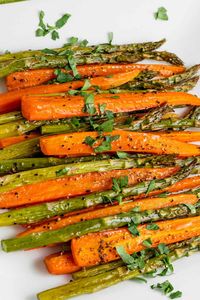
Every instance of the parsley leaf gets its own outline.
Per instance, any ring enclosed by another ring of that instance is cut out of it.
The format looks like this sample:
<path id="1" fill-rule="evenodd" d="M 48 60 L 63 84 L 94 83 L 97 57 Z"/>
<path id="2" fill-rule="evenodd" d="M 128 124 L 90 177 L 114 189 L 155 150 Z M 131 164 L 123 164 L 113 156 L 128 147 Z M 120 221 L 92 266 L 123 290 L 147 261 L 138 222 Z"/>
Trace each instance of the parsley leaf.
<path id="1" fill-rule="evenodd" d="M 143 269 L 145 265 L 145 253 L 142 253 L 142 251 L 139 253 L 134 253 L 133 255 L 129 255 L 125 250 L 123 246 L 117 246 L 116 248 L 117 252 L 123 261 L 127 266 L 128 269 L 132 270 L 136 268 Z"/>
<path id="2" fill-rule="evenodd" d="M 60 83 L 64 83 L 70 81 L 71 81 L 75 78 L 73 76 L 69 74 L 64 72 L 60 69 L 56 69 L 54 72 L 54 73 L 57 77 L 56 76 L 56 81 Z"/>
<path id="3" fill-rule="evenodd" d="M 118 158 L 125 158 L 129 157 L 129 154 L 125 152 L 121 151 L 118 151 L 117 154 Z"/>
<path id="4" fill-rule="evenodd" d="M 68 62 L 69 65 L 73 73 L 74 78 L 75 77 L 79 76 L 79 75 L 78 71 L 76 67 L 76 63 L 74 58 L 73 55 L 71 55 L 71 54 L 67 56 Z"/>
<path id="5" fill-rule="evenodd" d="M 108 120 L 99 125 L 98 124 L 97 130 L 100 132 L 111 132 L 113 131 L 114 121 L 115 120 L 112 119 Z"/>
<path id="6" fill-rule="evenodd" d="M 120 136 L 119 135 L 115 135 L 113 136 L 105 136 L 103 137 L 104 139 L 100 145 L 98 147 L 94 148 L 95 152 L 100 153 L 98 152 L 103 152 L 111 150 L 111 143 L 116 140 L 119 139 Z"/>
<path id="7" fill-rule="evenodd" d="M 155 180 L 151 180 L 149 184 L 147 189 L 146 194 L 148 194 L 155 189 Z"/>
<path id="8" fill-rule="evenodd" d="M 166 21 L 169 19 L 167 13 L 167 9 L 164 7 L 159 7 L 157 11 L 157 12 L 154 13 L 154 16 L 157 21 L 157 19 L 161 20 Z"/>
<path id="9" fill-rule="evenodd" d="M 158 251 L 159 249 L 160 254 L 168 254 L 169 253 L 169 249 L 164 243 L 160 243 L 158 246 Z"/>
<path id="10" fill-rule="evenodd" d="M 56 176 L 61 176 L 67 174 L 69 170 L 70 169 L 66 167 L 57 171 L 56 172 Z"/>
<path id="11" fill-rule="evenodd" d="M 71 16 L 70 14 L 64 14 L 61 18 L 56 21 L 55 25 L 56 29 L 60 29 L 61 28 L 66 24 L 68 20 Z"/>
<path id="12" fill-rule="evenodd" d="M 96 110 L 95 106 L 94 105 L 94 95 L 92 94 L 85 94 L 84 97 L 85 104 L 84 109 L 83 111 L 89 113 L 90 115 L 95 114 Z"/>
<path id="13" fill-rule="evenodd" d="M 163 276 L 173 273 L 174 269 L 172 263 L 171 265 L 171 261 L 169 257 L 167 256 L 162 259 L 165 265 L 165 266 L 164 270 L 160 273 L 157 275 L 162 276 Z"/>
<path id="14" fill-rule="evenodd" d="M 129 224 L 128 225 L 128 229 L 133 236 L 140 236 L 140 233 L 138 229 L 136 224 L 132 223 L 131 223 Z"/>
<path id="15" fill-rule="evenodd" d="M 152 285 L 151 288 L 154 289 L 160 290 L 162 293 L 167 294 L 173 291 L 174 289 L 174 288 L 171 283 L 167 280 L 162 283 L 159 283 L 155 285 Z"/>
<path id="16" fill-rule="evenodd" d="M 152 242 L 150 238 L 147 239 L 142 242 L 143 246 L 145 246 L 147 248 L 151 248 L 152 244 Z"/>
<path id="17" fill-rule="evenodd" d="M 50 24 L 45 24 L 44 21 L 45 14 L 44 11 L 40 11 L 39 14 L 39 21 L 38 28 L 35 33 L 36 36 L 38 37 L 45 36 L 49 34 L 51 34 L 52 41 L 53 40 L 59 39 L 59 33 L 56 31 L 61 28 L 66 24 L 68 20 L 71 16 L 70 14 L 65 14 L 60 18 L 56 21 L 54 26 L 48 25 Z"/>
<path id="18" fill-rule="evenodd" d="M 85 91 L 91 87 L 91 83 L 90 83 L 89 79 L 86 79 L 84 82 L 84 84 L 82 88 L 80 89 L 83 91 Z"/>
<path id="19" fill-rule="evenodd" d="M 117 252 L 125 264 L 129 265 L 133 263 L 134 263 L 134 258 L 126 252 L 123 246 L 117 246 L 116 249 Z"/>
<path id="20" fill-rule="evenodd" d="M 92 145 L 97 141 L 95 139 L 89 136 L 87 136 L 84 141 L 84 143 L 90 146 L 94 146 Z"/>
<path id="21" fill-rule="evenodd" d="M 113 32 L 109 32 L 108 35 L 108 42 L 111 46 L 113 39 Z"/>
<path id="22" fill-rule="evenodd" d="M 171 293 L 169 297 L 170 299 L 174 299 L 182 297 L 182 292 L 181 291 L 178 291 Z"/>
<path id="23" fill-rule="evenodd" d="M 154 223 L 150 223 L 152 224 L 149 224 L 145 227 L 149 230 L 158 230 L 159 228 L 160 227 L 156 224 Z"/>

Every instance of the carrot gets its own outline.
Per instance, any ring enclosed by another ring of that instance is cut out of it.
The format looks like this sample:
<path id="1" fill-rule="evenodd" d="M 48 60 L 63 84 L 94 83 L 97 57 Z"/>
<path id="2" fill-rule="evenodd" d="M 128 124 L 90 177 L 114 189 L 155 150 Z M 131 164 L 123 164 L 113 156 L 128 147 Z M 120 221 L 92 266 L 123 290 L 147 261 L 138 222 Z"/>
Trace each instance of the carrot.
<path id="1" fill-rule="evenodd" d="M 135 70 L 143 71 L 144 70 L 159 72 L 160 75 L 164 77 L 168 77 L 185 71 L 185 68 L 182 66 L 166 65 L 142 64 L 95 64 L 93 65 L 89 65 L 77 66 L 78 73 L 83 77 L 91 77 L 111 75 L 113 74 L 129 72 Z M 11 74 L 7 76 L 6 81 L 6 86 L 9 91 L 33 86 L 37 86 L 45 83 L 52 79 L 56 78 L 55 69 L 40 69 L 38 70 L 28 70 L 21 72 L 16 72 Z M 64 69 L 61 71 L 64 72 L 71 73 L 71 71 L 67 71 Z"/>
<path id="2" fill-rule="evenodd" d="M 75 264 L 73 258 L 72 254 L 69 252 L 65 253 L 58 253 L 52 254 L 48 256 L 44 259 L 44 262 L 46 266 L 49 273 L 56 275 L 66 274 L 70 274 L 79 270 L 80 270 L 80 267 Z"/>
<path id="3" fill-rule="evenodd" d="M 159 209 L 165 207 L 169 207 L 185 203 L 190 204 L 195 204 L 198 200 L 196 195 L 192 194 L 177 194 L 179 195 L 174 195 L 164 198 L 147 198 L 135 201 L 128 202 L 121 205 L 114 205 L 94 210 L 87 212 L 83 212 L 79 214 L 71 216 L 57 217 L 56 219 L 45 222 L 40 225 L 34 227 L 26 230 L 17 236 L 24 236 L 32 233 L 53 230 L 80 222 L 95 219 L 119 214 L 123 212 L 127 212 L 131 210 L 136 207 L 140 207 L 140 211 Z"/>
<path id="4" fill-rule="evenodd" d="M 146 249 L 142 242 L 150 237 L 152 242 L 152 247 L 157 247 L 161 243 L 170 244 L 200 235 L 200 216 L 194 217 L 157 222 L 159 229 L 153 232 L 147 229 L 145 224 L 137 227 L 141 236 L 134 237 L 127 228 L 112 230 L 89 234 L 72 240 L 71 248 L 73 257 L 76 264 L 81 267 L 90 266 L 115 260 L 120 258 L 116 250 L 116 246 L 123 246 L 129 255 L 130 254 Z"/>
<path id="5" fill-rule="evenodd" d="M 78 89 L 84 86 L 84 80 L 80 80 L 78 81 L 74 81 L 61 84 L 44 85 L 32 87 L 0 94 L 0 113 L 9 112 L 20 108 L 21 100 L 22 97 L 28 95 L 40 94 L 44 94 L 66 92 L 72 89 Z M 91 86 L 95 87 L 97 86 L 101 89 L 108 89 L 119 86 L 125 83 L 134 79 L 138 75 L 140 71 L 136 70 L 129 72 L 116 74 L 111 77 L 99 77 L 91 78 L 90 81 Z"/>
<path id="6" fill-rule="evenodd" d="M 115 130 L 110 133 L 104 134 L 104 136 L 116 137 L 116 139 L 110 143 L 110 150 L 108 147 L 99 152 L 114 152 L 118 151 L 135 152 L 147 153 L 160 154 L 174 154 L 187 157 L 200 155 L 200 150 L 198 146 L 177 141 L 164 137 L 160 135 L 149 133 L 138 132 L 134 132 L 119 130 Z M 40 140 L 40 145 L 42 152 L 46 155 L 57 155 L 76 156 L 93 155 L 97 153 L 98 147 L 96 150 L 86 143 L 85 140 L 88 136 L 95 140 L 99 137 L 97 132 L 75 132 L 77 133 L 66 134 L 62 134 L 53 136 L 41 137 Z M 98 140 L 93 144 L 96 147 L 104 144 L 101 144 L 102 140 Z"/>
<path id="7" fill-rule="evenodd" d="M 0 148 L 4 148 L 10 145 L 14 144 L 30 139 L 34 138 L 40 135 L 36 133 L 32 133 L 28 135 L 15 136 L 13 137 L 4 138 L 0 139 Z"/>
<path id="8" fill-rule="evenodd" d="M 191 142 L 200 141 L 200 132 L 184 131 L 177 131 L 173 132 L 163 132 L 157 133 L 163 137 L 171 138 L 172 139 L 183 142 Z"/>
<path id="9" fill-rule="evenodd" d="M 71 197 L 79 195 L 111 189 L 112 187 L 112 178 L 117 178 L 121 176 L 128 176 L 129 185 L 133 185 L 141 181 L 146 180 L 151 180 L 155 178 L 164 178 L 170 176 L 178 171 L 177 167 L 167 168 L 141 168 L 121 170 L 114 170 L 106 172 L 96 172 L 64 177 L 22 186 L 11 190 L 7 192 L 0 193 L 0 207 L 3 208 L 15 207 L 23 205 L 36 203 L 63 198 L 66 197 Z"/>
<path id="10" fill-rule="evenodd" d="M 113 94 L 102 94 L 94 96 L 94 107 L 97 111 L 93 114 L 100 114 L 99 106 L 103 104 L 106 105 L 106 110 L 110 110 L 114 113 L 135 111 L 139 110 L 143 110 L 159 106 L 165 103 L 175 106 L 180 105 L 193 105 L 200 106 L 200 99 L 193 95 L 181 92 L 170 92 L 142 93 L 127 92 L 129 93 L 121 93 L 113 96 Z M 90 115 L 84 111 L 85 99 L 83 96 L 42 96 L 30 95 L 32 92 L 30 91 L 28 96 L 25 92 L 22 98 L 22 113 L 25 118 L 29 120 L 48 120 L 62 118 L 81 117 Z M 51 85 L 45 87 L 41 93 L 50 93 Z M 55 85 L 55 92 L 63 85 Z M 23 93 L 25 90 L 14 93 Z M 71 82 L 75 85 L 78 82 Z M 53 93 L 54 86 L 52 90 Z"/>

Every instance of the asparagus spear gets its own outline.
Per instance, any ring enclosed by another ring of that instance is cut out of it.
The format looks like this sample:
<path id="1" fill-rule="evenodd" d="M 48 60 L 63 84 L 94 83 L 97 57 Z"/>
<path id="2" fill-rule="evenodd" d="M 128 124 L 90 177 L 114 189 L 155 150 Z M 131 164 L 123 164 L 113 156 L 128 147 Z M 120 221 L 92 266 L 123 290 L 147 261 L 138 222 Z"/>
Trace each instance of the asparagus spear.
<path id="1" fill-rule="evenodd" d="M 125 264 L 121 259 L 119 260 L 108 263 L 87 268 L 84 268 L 72 274 L 73 279 L 75 280 L 83 278 L 94 276 L 117 268 L 125 265 Z M 173 251 L 183 247 L 188 246 L 191 244 L 198 243 L 200 247 L 200 237 L 196 237 L 169 245 L 168 246 L 169 251 Z M 156 255 L 155 254 L 157 251 L 159 254 L 159 250 L 157 248 L 155 249 L 146 249 L 145 251 L 145 255 L 144 259 L 145 261 L 150 258 L 151 258 Z"/>
<path id="2" fill-rule="evenodd" d="M 138 52 L 134 53 L 126 52 L 102 53 L 93 53 L 86 55 L 77 55 L 73 57 L 77 65 L 81 65 L 99 63 L 134 63 L 140 61 L 144 59 L 152 59 L 160 61 L 165 61 L 177 65 L 182 65 L 183 63 L 176 55 L 165 51 L 161 52 Z M 68 63 L 68 58 L 65 56 L 58 56 L 44 55 L 41 61 L 41 56 L 29 57 L 11 61 L 8 61 L 7 64 L 0 65 L 0 79 L 14 72 L 18 71 L 22 71 L 28 69 L 36 69 L 48 67 L 53 68 L 59 67 L 57 68 L 65 67 Z"/>
<path id="3" fill-rule="evenodd" d="M 172 129 L 175 130 L 182 130 L 186 129 L 190 127 L 194 127 L 199 128 L 200 126 L 200 109 L 199 107 L 195 107 L 190 115 L 182 119 L 176 119 L 176 120 L 171 118 L 167 119 L 164 119 L 157 123 L 155 123 L 149 124 L 148 130 L 153 130 L 151 131 L 160 130 Z"/>
<path id="4" fill-rule="evenodd" d="M 172 91 L 181 92 L 187 92 L 191 90 L 195 87 L 199 80 L 199 76 L 196 76 L 192 78 L 175 85 L 168 89 L 168 90 Z"/>
<path id="5" fill-rule="evenodd" d="M 69 283 L 65 285 L 42 292 L 37 295 L 38 300 L 65 300 L 75 296 L 94 292 L 113 285 L 119 282 L 126 280 L 132 279 L 150 272 L 156 271 L 160 268 L 165 268 L 165 258 L 167 258 L 172 262 L 184 257 L 192 254 L 200 250 L 200 242 L 198 237 L 190 243 L 183 244 L 182 246 L 170 251 L 168 255 L 160 255 L 156 257 L 147 260 L 145 265 L 143 269 L 135 268 L 130 270 L 125 266 L 119 267 L 113 270 L 99 274 L 95 276 L 90 277 L 90 279 L 86 278 L 82 278 Z"/>
<path id="6" fill-rule="evenodd" d="M 162 40 L 154 42 L 136 43 L 131 44 L 119 45 L 102 44 L 91 46 L 82 46 L 78 44 L 74 45 L 67 44 L 60 48 L 55 49 L 51 50 L 51 54 L 49 50 L 49 55 L 55 54 L 62 55 L 68 50 L 73 51 L 74 54 L 79 54 L 102 53 L 125 52 L 131 53 L 140 52 L 152 51 L 155 50 L 164 44 L 167 40 L 163 39 Z M 16 53 L 8 53 L 0 55 L 0 62 L 6 61 L 9 60 L 18 59 L 37 56 L 43 56 L 44 54 L 48 54 L 48 51 L 45 51 L 46 49 L 42 50 L 34 50 L 24 51 Z M 5 0 L 0 0 L 1 1 L 7 1 Z"/>
<path id="7" fill-rule="evenodd" d="M 6 240 L 2 240 L 2 248 L 5 252 L 9 252 L 18 250 L 29 249 L 45 246 L 52 244 L 60 243 L 69 241 L 74 238 L 82 236 L 87 234 L 105 230 L 119 228 L 127 225 L 133 221 L 137 219 L 137 223 L 155 222 L 156 221 L 174 219 L 172 218 L 191 216 L 196 215 L 200 215 L 200 207 L 195 210 L 195 212 L 191 211 L 191 209 L 185 205 L 177 205 L 177 206 L 159 209 L 160 210 L 150 210 L 138 213 L 132 212 L 122 213 L 117 215 L 96 219 L 85 221 L 64 227 L 59 229 L 30 234 L 22 237 L 8 239 Z"/>
<path id="8" fill-rule="evenodd" d="M 183 73 L 179 74 L 176 74 L 167 78 L 164 78 L 153 80 L 144 81 L 136 79 L 134 81 L 127 83 L 122 86 L 122 88 L 134 90 L 135 89 L 145 89 L 143 90 L 150 89 L 154 89 L 158 90 L 170 88 L 172 86 L 180 83 L 184 81 L 190 80 L 192 77 L 196 75 L 200 68 L 200 65 L 196 65 L 188 69 Z"/>
<path id="9" fill-rule="evenodd" d="M 42 125 L 46 123 L 43 121 L 30 122 L 22 118 L 18 120 L 13 122 L 7 123 L 0 125 L 0 138 L 2 138 L 16 136 L 24 134 L 36 129 Z"/>
<path id="10" fill-rule="evenodd" d="M 17 2 L 25 1 L 27 0 L 0 0 L 0 4 L 5 4 Z"/>
<path id="11" fill-rule="evenodd" d="M 3 175 L 9 173 L 14 173 L 22 171 L 24 171 L 32 169 L 43 168 L 51 166 L 61 165 L 71 163 L 85 162 L 99 160 L 109 159 L 110 157 L 109 155 L 103 154 L 99 154 L 101 155 L 93 156 L 89 156 L 74 158 L 64 158 L 46 157 L 26 158 L 4 160 L 0 161 L 0 174 Z"/>
<path id="12" fill-rule="evenodd" d="M 7 226 L 17 224 L 29 224 L 38 222 L 42 220 L 61 215 L 69 212 L 83 209 L 98 205 L 98 204 L 107 203 L 114 201 L 119 194 L 116 191 L 110 190 L 102 192 L 95 193 L 70 199 L 66 199 L 57 201 L 44 203 L 19 209 L 11 210 L 7 212 L 0 214 L 0 226 Z M 187 165 L 182 168 L 178 173 L 174 175 L 164 179 L 158 179 L 154 180 L 154 185 L 151 189 L 156 190 L 162 189 L 173 184 L 186 177 L 190 174 L 193 168 L 192 162 L 189 166 Z M 147 192 L 150 182 L 151 181 L 145 181 L 130 187 L 124 188 L 122 191 L 122 197 L 125 198 L 129 196 L 137 196 L 141 194 L 145 194 Z"/>
<path id="13" fill-rule="evenodd" d="M 13 111 L 15 112 L 5 113 L 7 114 L 1 114 L 0 117 L 0 125 L 2 124 L 9 123 L 14 121 L 18 121 L 18 120 L 22 119 L 22 117 L 21 112 L 17 111 Z"/>
<path id="14" fill-rule="evenodd" d="M 0 161 L 3 160 L 18 158 L 32 157 L 33 156 L 39 153 L 40 153 L 39 140 L 39 138 L 32 138 L 34 139 L 29 139 L 19 143 L 8 146 L 5 148 L 0 150 Z"/>
<path id="15" fill-rule="evenodd" d="M 84 162 L 72 164 L 65 164 L 46 168 L 42 168 L 21 172 L 14 174 L 6 175 L 0 178 L 0 192 L 8 191 L 14 188 L 22 186 L 27 184 L 31 184 L 43 181 L 50 179 L 58 178 L 80 174 L 83 174 L 89 172 L 97 172 L 99 171 L 104 172 L 112 170 L 122 169 L 126 169 L 131 168 L 136 166 L 136 161 L 133 159 L 109 159 L 105 160 Z"/>

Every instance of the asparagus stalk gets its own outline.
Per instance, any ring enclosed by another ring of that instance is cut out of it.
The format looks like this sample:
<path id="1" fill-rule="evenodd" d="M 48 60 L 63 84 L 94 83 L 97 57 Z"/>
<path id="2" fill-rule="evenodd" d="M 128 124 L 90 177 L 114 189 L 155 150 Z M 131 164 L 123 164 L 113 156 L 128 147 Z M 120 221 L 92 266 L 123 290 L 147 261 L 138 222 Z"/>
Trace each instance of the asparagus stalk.
<path id="1" fill-rule="evenodd" d="M 176 261 L 176 260 L 192 254 L 200 250 L 200 245 L 199 238 L 197 238 L 190 243 L 184 244 L 176 249 L 170 251 L 168 255 L 160 255 L 156 257 L 149 259 L 147 257 L 146 263 L 143 269 L 135 268 L 130 270 L 125 266 L 119 267 L 113 270 L 99 274 L 90 278 L 82 278 L 69 283 L 65 285 L 42 292 L 37 295 L 38 300 L 65 300 L 75 296 L 94 292 L 100 290 L 118 283 L 122 281 L 132 279 L 150 272 L 156 271 L 160 268 L 165 268 L 165 262 L 164 258 L 168 258 L 172 262 Z"/>
<path id="2" fill-rule="evenodd" d="M 89 46 L 73 45 L 67 44 L 60 48 L 54 49 L 51 52 L 58 55 L 64 55 L 65 51 L 69 50 L 73 52 L 75 55 L 97 53 L 105 53 L 124 52 L 133 53 L 138 52 L 142 52 L 151 51 L 155 50 L 164 44 L 167 40 L 163 39 L 162 40 L 154 42 L 137 43 L 121 45 L 99 44 L 100 45 Z M 24 51 L 16 53 L 8 53 L 0 55 L 0 62 L 8 61 L 9 60 L 25 58 L 37 56 L 40 57 L 45 55 L 43 54 L 47 54 L 46 51 L 42 50 L 31 50 L 27 51 Z M 0 0 L 1 1 L 7 1 L 5 0 Z M 52 56 L 52 54 L 48 55 Z"/>
<path id="3" fill-rule="evenodd" d="M 0 0 L 0 4 L 5 4 L 17 2 L 25 1 L 27 0 Z"/>
<path id="4" fill-rule="evenodd" d="M 50 179 L 58 178 L 80 174 L 83 174 L 89 172 L 104 172 L 112 170 L 132 168 L 136 166 L 136 161 L 133 159 L 109 159 L 105 160 L 95 161 L 82 162 L 73 164 L 66 164 L 54 166 L 46 168 L 42 168 L 21 172 L 14 174 L 6 175 L 0 178 L 0 192 L 5 192 L 17 187 L 19 187 L 27 184 L 31 184 L 43 181 Z"/>
<path id="5" fill-rule="evenodd" d="M 123 213 L 117 215 L 96 219 L 85 221 L 64 227 L 59 229 L 30 234 L 22 237 L 8 239 L 6 240 L 2 240 L 2 249 L 6 252 L 8 252 L 26 249 L 31 249 L 48 245 L 70 241 L 71 239 L 85 235 L 91 233 L 98 232 L 104 230 L 119 228 L 127 225 L 137 218 L 139 224 L 140 223 L 153 222 L 163 220 L 167 220 L 179 217 L 183 217 L 196 215 L 200 215 L 200 207 L 195 210 L 195 212 L 191 211 L 191 209 L 185 205 L 177 205 L 177 206 L 159 209 L 160 210 L 150 210 L 138 213 L 133 212 Z"/>
<path id="6" fill-rule="evenodd" d="M 5 160 L 19 158 L 31 157 L 39 153 L 40 153 L 39 140 L 39 138 L 32 138 L 34 139 L 29 139 L 19 143 L 8 146 L 5 148 L 0 150 L 0 161 Z"/>
<path id="7" fill-rule="evenodd" d="M 119 267 L 125 266 L 125 264 L 121 259 L 119 260 L 108 263 L 87 268 L 84 268 L 72 274 L 73 279 L 75 280 L 83 278 L 88 278 L 103 273 L 110 271 Z M 191 244 L 198 243 L 200 247 L 200 237 L 196 237 L 169 245 L 168 246 L 169 251 L 173 251 L 183 247 L 188 246 Z M 155 256 L 156 251 L 160 252 L 156 249 L 146 249 L 145 251 L 145 255 L 144 259 L 146 262 L 146 260 Z"/>
<path id="8" fill-rule="evenodd" d="M 95 193 L 70 199 L 66 199 L 57 201 L 44 203 L 27 207 L 11 210 L 7 212 L 0 214 L 0 226 L 7 226 L 17 224 L 29 224 L 38 222 L 42 220 L 57 216 L 70 212 L 87 208 L 98 205 L 98 204 L 109 203 L 115 200 L 118 195 L 120 194 L 113 190 L 109 190 L 103 192 Z M 194 166 L 191 162 L 190 166 L 186 165 L 176 174 L 167 178 L 163 179 L 158 179 L 154 180 L 154 185 L 152 189 L 157 190 L 162 189 L 173 184 L 186 177 L 190 174 Z M 129 196 L 137 196 L 141 194 L 145 194 L 147 192 L 150 182 L 151 181 L 145 181 L 131 187 L 123 188 L 121 195 L 123 199 Z"/>
<path id="9" fill-rule="evenodd" d="M 195 107 L 190 115 L 182 119 L 176 119 L 176 120 L 171 118 L 167 119 L 164 119 L 157 123 L 155 123 L 149 124 L 148 130 L 153 130 L 151 131 L 160 130 L 172 129 L 175 130 L 183 130 L 192 127 L 200 128 L 200 109 L 199 107 Z"/>
<path id="10" fill-rule="evenodd" d="M 174 85 L 178 84 L 184 81 L 190 80 L 192 77 L 196 75 L 200 68 L 200 65 L 196 65 L 188 69 L 183 73 L 174 75 L 167 78 L 163 78 L 154 80 L 143 81 L 139 80 L 135 80 L 126 84 L 122 86 L 122 88 L 134 90 L 135 89 L 155 89 L 157 90 L 169 88 Z"/>
<path id="11" fill-rule="evenodd" d="M 175 54 L 163 51 L 164 52 L 160 52 L 138 52 L 134 53 L 126 52 L 102 53 L 94 53 L 86 55 L 78 55 L 74 56 L 75 61 L 77 65 L 81 65 L 99 63 L 134 63 L 140 61 L 144 59 L 152 59 L 160 61 L 165 61 L 177 65 L 182 65 L 183 63 Z M 56 67 L 60 68 L 65 67 L 68 63 L 68 58 L 65 56 L 58 56 L 44 55 L 41 61 L 41 56 L 29 57 L 11 61 L 8 61 L 7 64 L 0 65 L 0 79 L 14 72 L 18 71 L 22 71 L 28 69 L 36 69 L 48 67 L 51 68 L 56 68 Z"/>
<path id="12" fill-rule="evenodd" d="M 0 161 L 0 175 L 2 175 L 10 173 L 14 173 L 22 171 L 24 171 L 32 169 L 43 168 L 51 166 L 61 165 L 71 163 L 85 162 L 99 160 L 109 159 L 110 157 L 109 155 L 103 154 L 99 154 L 101 155 L 94 156 L 90 156 L 74 158 L 65 158 L 45 157 L 25 158 L 4 160 Z"/>
<path id="13" fill-rule="evenodd" d="M 5 113 L 7 114 L 1 114 L 0 117 L 0 125 L 2 124 L 9 123 L 14 121 L 18 121 L 18 120 L 22 119 L 22 117 L 21 112 L 17 111 L 13 111 L 15 112 Z"/>
<path id="14" fill-rule="evenodd" d="M 0 138 L 2 138 L 16 136 L 24 134 L 36 129 L 42 125 L 46 123 L 43 121 L 30 122 L 22 118 L 18 120 L 13 122 L 7 123 L 0 125 Z"/>
<path id="15" fill-rule="evenodd" d="M 196 76 L 192 78 L 175 85 L 168 89 L 168 90 L 172 91 L 181 92 L 187 92 L 191 90 L 195 87 L 199 80 L 199 76 Z"/>

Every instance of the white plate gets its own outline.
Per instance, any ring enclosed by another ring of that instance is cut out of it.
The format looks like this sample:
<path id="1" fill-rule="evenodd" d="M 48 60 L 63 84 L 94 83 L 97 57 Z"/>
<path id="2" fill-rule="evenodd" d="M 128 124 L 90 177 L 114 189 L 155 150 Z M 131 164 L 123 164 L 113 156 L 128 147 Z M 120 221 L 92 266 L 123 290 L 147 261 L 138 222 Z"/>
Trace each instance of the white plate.
<path id="1" fill-rule="evenodd" d="M 178 0 L 174 1 L 164 0 L 95 0 L 34 0 L 25 2 L 0 6 L 0 51 L 8 50 L 13 51 L 31 48 L 57 47 L 63 44 L 69 36 L 76 36 L 87 39 L 92 43 L 106 42 L 108 32 L 114 31 L 114 43 L 138 42 L 156 40 L 166 37 L 168 41 L 164 48 L 180 55 L 188 66 L 200 62 L 200 36 L 199 32 L 200 24 L 199 14 L 200 0 Z M 35 300 L 37 292 L 65 283 L 67 280 L 67 276 L 53 276 L 48 274 L 43 265 L 42 259 L 49 251 L 43 249 L 39 251 L 29 251 L 6 254 L 0 251 L 0 300 Z M 98 300 L 102 299 L 107 300 L 137 299 L 142 300 L 159 300 L 168 298 L 150 289 L 151 283 L 164 281 L 165 278 L 150 280 L 147 285 L 129 281 L 89 296 L 83 296 L 75 299 Z M 169 279 L 174 285 L 176 289 L 183 291 L 182 300 L 199 300 L 199 254 L 183 259 L 175 264 L 175 273 Z M 49 37 L 41 38 L 35 38 L 34 33 L 38 23 L 38 12 L 41 8 L 46 12 L 46 19 L 51 24 L 64 13 L 71 13 L 72 17 L 66 27 L 60 31 L 61 40 L 54 42 Z M 165 6 L 168 10 L 169 18 L 168 22 L 154 20 L 153 14 L 159 6 Z M 0 233 L 0 239 L 11 237 L 17 232 L 12 228 L 1 228 Z M 193 92 L 198 93 L 200 89 L 196 88 Z"/>

